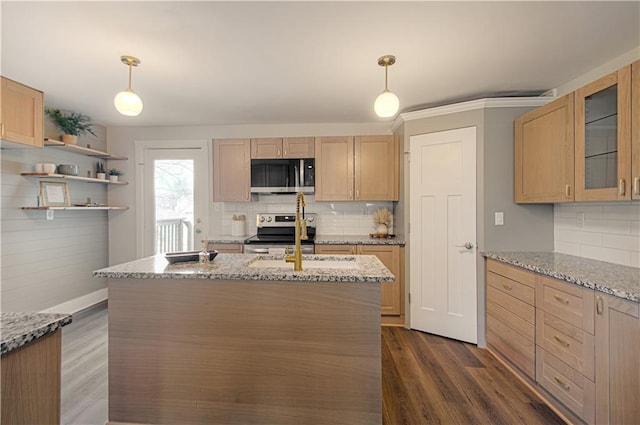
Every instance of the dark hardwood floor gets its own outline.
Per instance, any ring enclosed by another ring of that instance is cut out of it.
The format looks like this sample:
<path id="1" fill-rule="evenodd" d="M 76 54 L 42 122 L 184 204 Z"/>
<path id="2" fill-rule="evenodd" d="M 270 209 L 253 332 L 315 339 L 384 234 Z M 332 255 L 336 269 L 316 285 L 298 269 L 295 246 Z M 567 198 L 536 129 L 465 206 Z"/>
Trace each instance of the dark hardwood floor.
<path id="1" fill-rule="evenodd" d="M 486 351 L 469 344 L 402 328 L 386 327 L 382 329 L 383 425 L 472 424 L 564 424 L 561 420 Z M 74 322 L 63 330 L 62 401 L 62 424 L 75 425 L 103 425 L 107 419 L 107 308 L 100 308 L 74 318 Z"/>
<path id="2" fill-rule="evenodd" d="M 565 424 L 561 419 L 485 350 L 469 344 L 433 335 L 401 328 L 383 327 L 382 332 L 383 425 L 460 424 Z"/>

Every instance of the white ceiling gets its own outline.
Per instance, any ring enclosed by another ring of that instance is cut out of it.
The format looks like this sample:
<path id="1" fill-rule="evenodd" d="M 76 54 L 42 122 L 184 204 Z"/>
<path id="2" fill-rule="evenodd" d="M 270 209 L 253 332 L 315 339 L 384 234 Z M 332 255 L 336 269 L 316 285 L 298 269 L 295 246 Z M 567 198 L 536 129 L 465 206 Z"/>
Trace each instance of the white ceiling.
<path id="1" fill-rule="evenodd" d="M 302 2 L 1 2 L 2 74 L 45 92 L 45 105 L 87 113 L 97 124 L 122 126 L 201 125 L 288 123 L 368 123 L 381 121 L 373 113 L 373 102 L 384 86 L 384 71 L 376 62 L 382 54 L 395 54 L 398 62 L 389 69 L 389 88 L 400 97 L 401 112 L 493 95 L 538 92 L 557 87 L 633 49 L 640 45 L 640 2 Z M 113 107 L 113 96 L 127 85 L 127 69 L 119 60 L 123 53 L 139 57 L 142 65 L 134 69 L 132 87 L 144 101 L 144 113 L 134 118 L 120 116 Z"/>

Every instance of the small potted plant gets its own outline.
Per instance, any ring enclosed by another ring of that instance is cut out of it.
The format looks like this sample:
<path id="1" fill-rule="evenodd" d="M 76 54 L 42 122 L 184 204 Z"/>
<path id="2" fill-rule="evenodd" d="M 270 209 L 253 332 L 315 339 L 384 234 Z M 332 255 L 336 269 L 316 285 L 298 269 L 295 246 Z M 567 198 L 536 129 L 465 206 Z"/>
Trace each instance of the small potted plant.
<path id="1" fill-rule="evenodd" d="M 89 133 L 97 137 L 91 127 L 92 125 L 90 117 L 76 112 L 63 112 L 58 109 L 45 108 L 45 112 L 56 127 L 63 132 L 62 141 L 66 144 L 76 144 L 78 136 L 87 133 Z"/>
<path id="2" fill-rule="evenodd" d="M 109 175 L 109 180 L 112 182 L 117 182 L 120 175 L 124 174 L 119 170 L 115 168 L 111 168 L 107 170 L 107 172 Z"/>
<path id="3" fill-rule="evenodd" d="M 385 207 L 384 207 L 377 210 L 374 214 L 374 220 L 376 231 L 376 235 L 379 237 L 387 237 L 388 233 L 388 227 L 391 221 L 391 212 Z"/>
<path id="4" fill-rule="evenodd" d="M 99 179 L 106 179 L 106 175 L 104 167 L 104 163 L 102 161 L 98 161 L 96 164 L 96 178 Z"/>

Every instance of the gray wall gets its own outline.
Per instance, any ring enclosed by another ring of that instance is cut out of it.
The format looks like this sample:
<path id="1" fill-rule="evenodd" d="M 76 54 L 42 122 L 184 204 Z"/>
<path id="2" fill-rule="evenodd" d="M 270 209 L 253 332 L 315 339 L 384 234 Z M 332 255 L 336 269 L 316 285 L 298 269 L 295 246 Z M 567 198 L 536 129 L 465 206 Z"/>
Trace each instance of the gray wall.
<path id="1" fill-rule="evenodd" d="M 496 250 L 553 250 L 553 207 L 549 205 L 520 206 L 513 203 L 513 119 L 533 108 L 486 108 L 408 121 L 396 131 L 397 135 L 403 134 L 405 152 L 409 151 L 410 136 L 473 126 L 477 126 L 477 245 L 479 251 Z M 485 262 L 478 252 L 478 266 L 477 270 L 478 286 L 478 346 L 485 346 Z M 395 210 L 403 212 L 406 238 L 409 238 L 407 227 L 409 220 L 409 169 L 405 162 L 404 176 L 405 182 L 403 196 Z M 494 214 L 497 210 L 505 213 L 505 226 L 494 226 Z M 408 251 L 412 248 L 407 244 L 406 270 L 410 270 Z M 410 325 L 409 305 L 407 304 L 407 324 Z M 409 276 L 407 272 L 406 290 L 410 287 Z"/>
<path id="2" fill-rule="evenodd" d="M 34 172 L 34 163 L 78 164 L 83 176 L 87 170 L 94 170 L 96 160 L 83 155 L 65 152 L 55 148 L 30 148 L 12 149 L 8 143 L 4 143 L 1 153 L 1 275 L 2 279 L 1 296 L 1 310 L 26 312 L 43 310 L 86 295 L 106 287 L 105 280 L 91 277 L 91 271 L 108 266 L 108 213 L 104 211 L 56 211 L 52 221 L 45 220 L 45 211 L 26 211 L 19 208 L 23 206 L 36 206 L 40 180 L 21 176 L 21 172 Z M 68 181 L 71 202 L 85 202 L 87 195 L 95 202 L 106 202 L 108 185 Z M 81 144 L 90 143 L 95 149 L 103 149 L 106 145 L 105 129 L 97 126 L 95 130 L 100 137 L 86 136 L 80 140 Z"/>

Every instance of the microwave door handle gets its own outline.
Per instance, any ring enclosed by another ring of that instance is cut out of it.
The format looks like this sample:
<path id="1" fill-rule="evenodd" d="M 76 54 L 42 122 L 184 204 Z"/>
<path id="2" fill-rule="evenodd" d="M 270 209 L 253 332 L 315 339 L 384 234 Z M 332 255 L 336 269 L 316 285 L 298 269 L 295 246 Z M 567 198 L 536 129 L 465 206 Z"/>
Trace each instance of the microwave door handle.
<path id="1" fill-rule="evenodd" d="M 299 183 L 297 186 L 302 188 L 299 190 L 302 190 L 304 185 L 304 159 L 300 159 L 299 172 Z"/>

